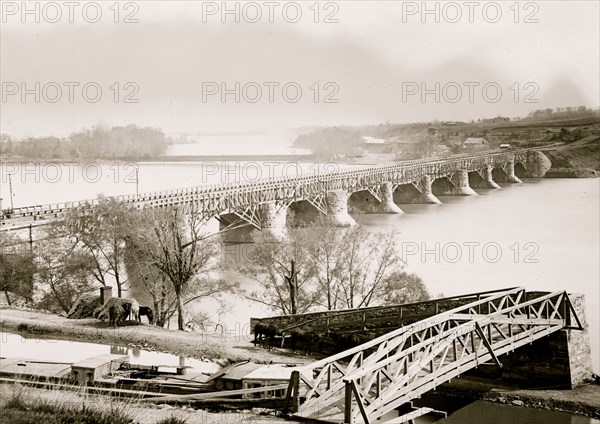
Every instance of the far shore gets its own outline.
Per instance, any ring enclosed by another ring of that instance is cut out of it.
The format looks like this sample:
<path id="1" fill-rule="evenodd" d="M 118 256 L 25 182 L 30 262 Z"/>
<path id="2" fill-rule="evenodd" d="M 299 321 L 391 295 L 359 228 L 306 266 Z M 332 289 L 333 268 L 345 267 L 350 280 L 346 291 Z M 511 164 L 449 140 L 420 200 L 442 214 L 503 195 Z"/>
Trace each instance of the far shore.
<path id="1" fill-rule="evenodd" d="M 299 162 L 306 162 L 321 161 L 326 162 L 327 160 L 312 154 L 300 155 L 290 154 L 288 155 L 192 155 L 188 156 L 174 155 L 166 155 L 143 157 L 127 157 L 105 158 L 79 158 L 75 159 L 59 158 L 35 158 L 13 157 L 0 157 L 0 163 L 12 163 L 16 164 L 35 163 L 50 163 L 67 164 L 90 163 L 112 163 L 116 162 L 123 163 L 131 162 L 140 163 L 158 163 L 181 162 L 218 162 L 247 161 Z"/>
<path id="2" fill-rule="evenodd" d="M 106 323 L 92 318 L 76 320 L 41 311 L 20 309 L 2 306 L 0 310 L 0 331 L 20 334 L 25 338 L 40 338 L 67 340 L 136 347 L 215 362 L 223 366 L 239 361 L 250 360 L 259 363 L 279 362 L 308 364 L 318 359 L 276 348 L 270 350 L 253 346 L 251 336 L 247 334 L 235 334 L 191 333 L 166 329 L 148 325 L 136 325 L 112 328 Z M 572 390 L 523 390 L 500 381 L 490 380 L 467 376 L 463 376 L 439 387 L 437 393 L 474 400 L 478 399 L 505 404 L 572 413 L 600 419 L 600 385 L 594 384 L 584 385 Z"/>

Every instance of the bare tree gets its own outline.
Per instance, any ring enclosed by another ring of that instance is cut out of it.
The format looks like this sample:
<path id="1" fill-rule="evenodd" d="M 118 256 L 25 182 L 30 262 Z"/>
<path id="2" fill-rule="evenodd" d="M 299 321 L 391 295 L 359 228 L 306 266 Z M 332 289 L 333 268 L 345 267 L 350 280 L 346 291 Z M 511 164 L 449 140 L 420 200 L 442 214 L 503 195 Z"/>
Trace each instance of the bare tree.
<path id="1" fill-rule="evenodd" d="M 322 223 L 306 231 L 310 234 L 307 238 L 308 250 L 317 271 L 315 275 L 320 289 L 325 297 L 327 309 L 337 309 L 341 307 L 354 308 L 366 307 L 377 301 L 384 279 L 394 272 L 398 272 L 403 266 L 395 243 L 396 233 L 370 233 L 365 228 L 358 226 L 340 229 L 331 227 Z"/>
<path id="2" fill-rule="evenodd" d="M 80 248 L 75 241 L 63 237 L 44 240 L 38 243 L 38 253 L 36 257 L 37 267 L 37 284 L 38 307 L 55 311 L 63 311 L 67 314 L 73 305 L 82 295 L 96 289 L 89 277 L 89 270 L 93 263 L 93 259 L 88 252 Z"/>
<path id="3" fill-rule="evenodd" d="M 128 215 L 134 212 L 116 199 L 100 196 L 98 205 L 83 213 L 74 210 L 67 216 L 59 230 L 72 237 L 89 252 L 94 261 L 94 266 L 90 271 L 94 277 L 102 286 L 112 285 L 111 278 L 117 288 L 117 294 L 120 298 L 126 289 L 127 281 L 126 273 L 124 269 L 125 245 L 126 236 L 131 229 L 128 225 L 129 220 Z"/>
<path id="4" fill-rule="evenodd" d="M 414 274 L 410 274 L 403 271 L 396 271 L 384 278 L 376 303 L 382 305 L 386 305 L 410 303 L 425 301 L 432 298 L 421 278 Z"/>
<path id="5" fill-rule="evenodd" d="M 33 254 L 29 250 L 24 241 L 5 233 L 0 233 L 0 290 L 4 292 L 8 304 L 11 305 L 11 299 L 10 294 L 30 301 L 33 293 L 33 278 L 36 268 Z"/>
<path id="6" fill-rule="evenodd" d="M 384 303 L 390 295 L 384 292 L 395 288 L 391 277 L 400 275 L 403 266 L 395 241 L 396 233 L 371 233 L 362 227 L 336 228 L 324 221 L 319 220 L 308 227 L 289 229 L 287 242 L 283 242 L 265 233 L 257 233 L 254 237 L 254 243 L 251 256 L 236 265 L 237 270 L 257 282 L 260 289 L 246 294 L 247 298 L 270 307 L 284 314 L 304 313 L 311 309 L 361 308 Z"/>
<path id="7" fill-rule="evenodd" d="M 284 314 L 303 313 L 318 303 L 321 294 L 314 282 L 314 268 L 309 259 L 299 229 L 291 229 L 288 233 L 289 241 L 283 242 L 272 235 L 262 232 L 256 232 L 253 238 L 252 254 L 236 263 L 228 262 L 228 266 L 257 282 L 260 289 L 245 293 L 246 298 L 265 305 Z"/>
<path id="8" fill-rule="evenodd" d="M 173 306 L 177 303 L 173 288 L 167 277 L 154 265 L 153 259 L 147 256 L 139 243 L 131 242 L 127 246 L 128 271 L 130 272 L 129 280 L 133 282 L 136 281 L 149 293 L 152 299 L 152 303 L 154 319 L 154 324 L 158 326 L 164 327 L 176 310 Z M 143 231 L 152 230 L 147 227 L 138 227 L 138 231 Z"/>
<path id="9" fill-rule="evenodd" d="M 322 295 L 319 300 L 321 305 L 328 310 L 334 310 L 338 309 L 343 301 L 342 296 L 342 289 L 344 262 L 344 253 L 345 247 L 342 242 L 343 234 L 338 228 L 328 225 L 325 220 L 319 220 L 313 225 L 299 230 L 298 238 L 305 246 L 305 250 L 308 258 L 314 271 L 314 277 L 319 291 Z"/>
<path id="10" fill-rule="evenodd" d="M 128 236 L 128 241 L 139 255 L 145 257 L 147 272 L 159 271 L 160 275 L 156 274 L 151 277 L 157 282 L 162 278 L 169 282 L 175 297 L 174 302 L 178 317 L 178 329 L 183 331 L 185 322 L 184 317 L 184 305 L 198 299 L 211 296 L 232 289 L 228 286 L 223 288 L 223 282 L 206 278 L 201 278 L 201 274 L 206 274 L 216 267 L 217 247 L 216 243 L 204 233 L 203 221 L 201 215 L 194 209 L 185 214 L 177 208 L 155 209 L 143 211 L 141 218 L 142 225 L 136 227 L 137 231 Z M 169 318 L 168 311 L 172 303 L 168 303 L 168 292 L 164 297 L 162 291 L 159 297 L 165 301 L 163 313 Z M 161 291 L 166 287 L 161 284 L 157 284 Z"/>

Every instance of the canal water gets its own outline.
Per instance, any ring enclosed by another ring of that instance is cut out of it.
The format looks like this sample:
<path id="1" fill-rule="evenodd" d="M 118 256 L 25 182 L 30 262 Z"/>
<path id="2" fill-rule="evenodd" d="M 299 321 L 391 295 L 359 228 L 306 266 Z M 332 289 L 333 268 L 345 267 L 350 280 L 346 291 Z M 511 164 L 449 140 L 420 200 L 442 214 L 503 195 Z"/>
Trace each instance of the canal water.
<path id="1" fill-rule="evenodd" d="M 216 363 L 159 352 L 150 351 L 134 347 L 100 344 L 75 341 L 49 339 L 4 332 L 0 332 L 0 356 L 7 357 L 60 362 L 76 362 L 100 355 L 109 354 L 129 355 L 131 364 L 177 366 L 185 365 L 190 366 L 189 370 L 200 373 L 211 374 L 219 370 L 220 366 Z M 173 371 L 170 367 L 164 370 Z"/>

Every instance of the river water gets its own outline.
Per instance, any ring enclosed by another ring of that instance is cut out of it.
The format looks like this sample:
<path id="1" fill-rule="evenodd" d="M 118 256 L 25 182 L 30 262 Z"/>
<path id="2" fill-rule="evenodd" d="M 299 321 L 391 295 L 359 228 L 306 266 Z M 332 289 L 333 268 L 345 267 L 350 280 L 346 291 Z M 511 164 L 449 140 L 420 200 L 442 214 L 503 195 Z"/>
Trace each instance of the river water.
<path id="1" fill-rule="evenodd" d="M 521 285 L 530 290 L 558 291 L 565 290 L 586 294 L 587 318 L 590 325 L 594 369 L 598 373 L 600 369 L 599 324 L 600 320 L 599 209 L 600 179 L 527 179 L 524 184 L 506 185 L 500 190 L 476 189 L 479 195 L 471 197 L 441 197 L 441 205 L 401 205 L 404 215 L 362 215 L 356 219 L 371 231 L 396 231 L 407 270 L 420 276 L 434 296 L 441 293 L 448 296 Z M 9 179 L 12 186 L 14 207 L 95 198 L 98 193 L 111 195 L 141 192 L 285 175 L 290 176 L 309 171 L 329 171 L 342 167 L 336 164 L 308 163 L 289 164 L 275 161 L 258 162 L 152 163 L 130 164 L 120 163 L 84 164 L 5 164 L 0 167 L 0 197 L 4 197 L 4 207 L 8 207 Z M 228 308 L 221 309 L 213 302 L 200 303 L 197 308 L 209 313 L 215 323 L 220 322 L 223 337 L 248 338 L 249 317 L 271 314 L 264 307 L 231 297 Z M 223 249 L 227 255 L 244 255 L 243 247 L 228 246 Z M 244 281 L 243 285 L 251 288 L 252 282 Z M 226 273 L 225 278 L 237 278 Z"/>

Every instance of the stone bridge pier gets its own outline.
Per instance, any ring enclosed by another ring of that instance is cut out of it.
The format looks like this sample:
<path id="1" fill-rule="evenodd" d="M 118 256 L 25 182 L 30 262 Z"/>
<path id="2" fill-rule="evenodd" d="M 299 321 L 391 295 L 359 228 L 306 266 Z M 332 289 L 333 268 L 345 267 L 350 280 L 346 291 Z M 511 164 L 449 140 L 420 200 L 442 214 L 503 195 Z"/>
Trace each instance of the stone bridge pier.
<path id="1" fill-rule="evenodd" d="M 379 195 L 379 199 L 370 191 L 365 190 L 352 193 L 348 199 L 349 207 L 358 209 L 365 213 L 380 214 L 400 214 L 404 213 L 399 206 L 394 203 L 393 183 L 384 183 L 380 185 Z"/>
<path id="2" fill-rule="evenodd" d="M 548 170 L 551 168 L 552 164 L 546 155 L 539 151 L 529 151 L 527 154 L 527 177 L 534 178 L 543 178 Z"/>
<path id="3" fill-rule="evenodd" d="M 432 178 L 428 175 L 424 175 L 420 180 L 415 183 L 402 185 L 399 186 L 394 193 L 394 202 L 401 204 L 409 204 L 413 203 L 420 204 L 439 204 L 442 202 L 432 193 Z"/>
<path id="4" fill-rule="evenodd" d="M 347 191 L 343 190 L 335 190 L 327 193 L 327 220 L 333 225 L 339 227 L 347 227 L 356 225 L 356 221 L 352 218 L 348 212 L 348 203 L 349 195 Z"/>
<path id="5" fill-rule="evenodd" d="M 287 235 L 287 207 L 284 205 L 277 205 L 275 201 L 261 204 L 259 212 L 262 230 L 268 232 L 276 238 L 281 239 L 285 238 Z"/>
<path id="6" fill-rule="evenodd" d="M 469 183 L 471 187 L 479 188 L 483 188 L 500 189 L 501 187 L 494 181 L 493 176 L 493 165 L 488 165 L 480 171 L 469 172 Z"/>
<path id="7" fill-rule="evenodd" d="M 477 196 L 478 194 L 470 187 L 468 171 L 462 170 L 453 174 L 453 175 L 437 179 L 433 182 L 432 187 L 433 194 L 437 196 L 441 195 L 452 196 Z"/>
<path id="8" fill-rule="evenodd" d="M 219 231 L 221 232 L 223 241 L 228 244 L 245 243 L 249 243 L 253 241 L 253 234 L 260 229 L 269 233 L 277 239 L 284 239 L 287 234 L 287 208 L 273 201 L 260 204 L 256 209 L 254 215 L 250 214 L 248 216 L 235 213 L 230 213 L 224 214 L 219 217 Z M 248 222 L 255 220 L 255 223 Z"/>
<path id="9" fill-rule="evenodd" d="M 522 183 L 522 181 L 516 176 L 515 171 L 515 164 L 514 160 L 509 160 L 503 167 L 493 168 L 493 180 L 502 183 Z"/>

